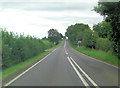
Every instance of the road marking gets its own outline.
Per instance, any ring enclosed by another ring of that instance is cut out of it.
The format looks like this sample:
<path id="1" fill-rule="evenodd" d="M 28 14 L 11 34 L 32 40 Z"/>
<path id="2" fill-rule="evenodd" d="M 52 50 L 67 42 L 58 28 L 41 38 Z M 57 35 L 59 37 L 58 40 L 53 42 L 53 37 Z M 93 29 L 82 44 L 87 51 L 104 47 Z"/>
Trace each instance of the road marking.
<path id="1" fill-rule="evenodd" d="M 74 63 L 79 69 L 86 77 L 95 87 L 99 88 L 97 84 L 85 73 L 86 72 L 82 70 L 84 69 L 80 68 L 80 66 L 71 58 L 73 57 L 70 57 L 71 59 Z"/>
<path id="2" fill-rule="evenodd" d="M 65 40 L 64 49 L 66 46 L 66 42 Z"/>
<path id="3" fill-rule="evenodd" d="M 68 55 L 68 51 L 67 53 L 65 46 L 66 48 L 66 42 L 65 40 L 64 49 L 66 54 Z"/>
<path id="4" fill-rule="evenodd" d="M 73 64 L 69 57 L 67 57 L 70 63 L 77 74 L 85 86 L 88 87 L 89 85 L 79 72 L 75 66 Z"/>
<path id="5" fill-rule="evenodd" d="M 65 50 L 67 49 L 64 49 L 66 54 L 67 54 L 69 53 Z"/>
<path id="6" fill-rule="evenodd" d="M 57 49 L 57 48 L 52 51 L 53 52 L 57 50 Z"/>
<path id="7" fill-rule="evenodd" d="M 13 79 L 9 82 L 4 85 L 4 86 L 8 86 L 9 85 L 19 78 L 20 77 L 26 73 L 34 67 L 45 59 L 50 55 L 53 53 L 49 53 L 49 54 L 39 61 L 26 70 L 22 73 Z M 53 51 L 54 52 L 56 49 Z"/>

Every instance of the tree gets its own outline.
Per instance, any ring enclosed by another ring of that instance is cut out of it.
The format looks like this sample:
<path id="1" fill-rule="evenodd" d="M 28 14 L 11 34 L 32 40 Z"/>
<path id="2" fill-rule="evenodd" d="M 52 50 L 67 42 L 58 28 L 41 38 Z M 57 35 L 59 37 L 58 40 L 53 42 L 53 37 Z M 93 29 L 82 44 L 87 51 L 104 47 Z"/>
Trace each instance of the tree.
<path id="1" fill-rule="evenodd" d="M 118 2 L 98 2 L 98 6 L 94 7 L 94 11 L 97 11 L 95 12 L 102 14 L 100 15 L 104 16 L 106 21 L 109 22 L 112 28 L 110 31 L 111 31 L 110 34 L 111 40 L 114 41 L 114 50 L 117 54 L 120 59 L 120 1 Z"/>
<path id="2" fill-rule="evenodd" d="M 2 34 L 2 63 L 3 63 L 2 65 L 3 69 L 7 68 L 11 66 L 24 61 L 39 54 L 39 53 L 44 52 L 45 48 L 46 45 L 40 40 L 40 39 L 29 36 L 26 37 L 23 35 L 18 36 L 18 35 L 11 32 L 8 32 L 3 30 L 2 32 L 1 30 Z"/>
<path id="3" fill-rule="evenodd" d="M 82 45 L 86 46 L 84 47 L 93 48 L 97 48 L 95 47 L 96 45 L 96 41 L 98 38 L 98 37 L 97 33 L 92 31 L 93 30 L 88 29 L 90 30 L 86 30 L 83 32 Z"/>
<path id="4" fill-rule="evenodd" d="M 50 29 L 48 32 L 48 39 L 52 42 L 58 42 L 61 38 L 61 36 L 59 32 L 55 29 Z"/>
<path id="5" fill-rule="evenodd" d="M 47 40 L 47 38 L 45 37 L 43 37 L 42 40 Z"/>
<path id="6" fill-rule="evenodd" d="M 63 38 L 64 37 L 60 32 L 60 37 Z"/>
<path id="7" fill-rule="evenodd" d="M 104 38 L 110 37 L 109 36 L 111 28 L 111 26 L 108 22 L 104 21 L 102 21 L 102 22 L 97 24 L 93 26 L 93 30 L 97 32 L 98 32 L 99 37 Z"/>
<path id="8" fill-rule="evenodd" d="M 87 24 L 79 23 L 74 24 L 76 25 L 72 25 L 67 28 L 67 32 L 65 34 L 69 39 L 72 43 L 76 44 L 78 41 L 82 41 L 82 34 L 85 29 L 90 29 L 90 28 Z"/>

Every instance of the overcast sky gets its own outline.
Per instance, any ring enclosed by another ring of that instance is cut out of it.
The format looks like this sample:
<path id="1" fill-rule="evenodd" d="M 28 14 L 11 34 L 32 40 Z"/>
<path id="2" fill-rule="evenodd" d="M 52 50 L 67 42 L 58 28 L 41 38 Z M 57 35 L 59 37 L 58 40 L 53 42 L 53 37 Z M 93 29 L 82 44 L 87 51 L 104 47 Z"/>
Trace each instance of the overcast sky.
<path id="1" fill-rule="evenodd" d="M 54 28 L 64 35 L 68 26 L 73 25 L 76 23 L 82 23 L 89 24 L 90 28 L 91 26 L 92 28 L 93 24 L 96 24 L 102 21 L 103 19 L 104 18 L 97 13 L 91 10 L 97 5 L 98 0 L 72 0 L 74 1 L 63 0 L 55 2 L 55 0 L 54 1 L 50 1 L 46 0 L 42 1 L 40 0 L 39 2 L 34 0 L 34 3 L 33 1 L 31 2 L 25 1 L 27 2 L 22 2 L 19 0 L 19 2 L 0 2 L 0 28 L 7 28 L 8 31 L 12 31 L 16 33 L 24 33 L 25 35 L 29 35 L 41 38 L 47 36 L 47 31 L 52 28 Z"/>

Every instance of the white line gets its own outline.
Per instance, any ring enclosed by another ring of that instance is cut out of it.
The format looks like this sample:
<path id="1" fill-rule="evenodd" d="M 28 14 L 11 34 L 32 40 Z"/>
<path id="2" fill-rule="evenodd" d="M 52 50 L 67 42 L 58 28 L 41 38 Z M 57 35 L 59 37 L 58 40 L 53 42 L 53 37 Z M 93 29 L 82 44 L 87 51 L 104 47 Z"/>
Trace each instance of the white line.
<path id="1" fill-rule="evenodd" d="M 66 50 L 67 49 L 64 49 L 66 54 L 68 54 Z"/>
<path id="2" fill-rule="evenodd" d="M 39 61 L 26 70 L 22 73 L 9 82 L 4 85 L 5 86 L 7 86 L 14 82 L 16 80 L 23 75 L 34 67 L 45 59 L 47 58 L 45 57 L 47 57 L 51 54 L 53 53 L 49 53 L 49 54 Z M 56 50 L 55 48 L 54 52 Z"/>
<path id="3" fill-rule="evenodd" d="M 57 48 L 52 51 L 53 52 L 57 50 L 57 49 Z"/>
<path id="4" fill-rule="evenodd" d="M 85 86 L 88 87 L 89 85 L 79 72 L 76 68 L 71 61 L 69 57 L 67 57 L 70 63 L 79 77 Z"/>
<path id="5" fill-rule="evenodd" d="M 66 47 L 66 42 L 65 40 L 64 49 L 66 54 L 68 55 L 68 54 L 65 47 Z"/>
<path id="6" fill-rule="evenodd" d="M 66 54 L 68 55 L 67 51 Z"/>
<path id="7" fill-rule="evenodd" d="M 70 57 L 71 59 L 74 63 L 79 69 L 87 78 L 94 86 L 98 87 L 98 86 L 88 75 L 84 72 L 82 68 L 80 68 L 80 66 L 71 58 L 73 57 Z"/>

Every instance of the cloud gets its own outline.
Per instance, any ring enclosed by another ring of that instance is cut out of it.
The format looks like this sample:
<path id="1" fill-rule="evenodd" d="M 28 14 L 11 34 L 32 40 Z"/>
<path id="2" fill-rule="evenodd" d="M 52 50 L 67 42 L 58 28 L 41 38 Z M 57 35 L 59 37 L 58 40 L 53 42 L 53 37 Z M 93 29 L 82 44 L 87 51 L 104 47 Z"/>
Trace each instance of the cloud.
<path id="1" fill-rule="evenodd" d="M 54 28 L 56 29 L 64 35 L 68 26 L 69 26 L 76 23 L 82 23 L 89 24 L 91 28 L 92 26 L 92 25 L 97 23 L 101 21 L 102 21 L 102 17 L 98 14 L 93 11 L 90 11 L 93 9 L 97 2 L 60 2 L 23 2 L 3 2 L 0 6 L 0 19 L 1 19 L 0 23 L 0 27 L 6 27 L 8 31 L 18 32 L 19 33 L 23 33 L 27 35 L 27 34 L 42 38 L 42 37 L 47 36 L 47 31 L 52 28 Z"/>
<path id="2" fill-rule="evenodd" d="M 96 3 L 84 2 L 3 2 L 1 5 L 1 6 L 4 10 L 4 8 L 9 8 L 14 9 L 15 8 L 24 10 L 37 11 L 70 11 L 75 10 L 73 11 L 77 10 L 76 11 L 84 10 L 82 11 L 89 10 L 89 8 L 93 7 L 95 4 Z"/>

